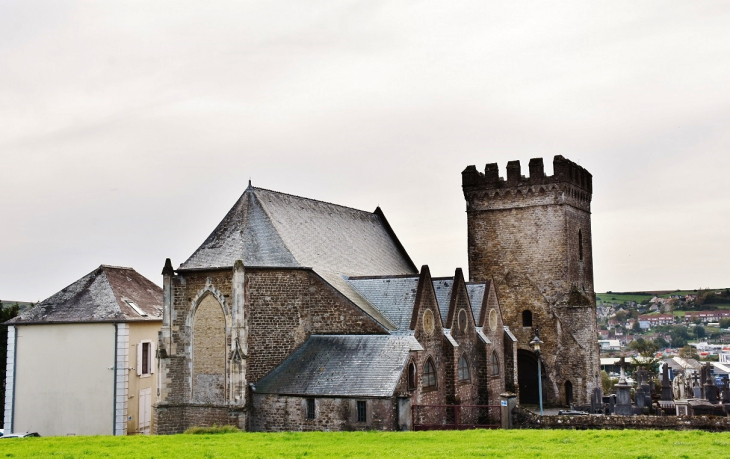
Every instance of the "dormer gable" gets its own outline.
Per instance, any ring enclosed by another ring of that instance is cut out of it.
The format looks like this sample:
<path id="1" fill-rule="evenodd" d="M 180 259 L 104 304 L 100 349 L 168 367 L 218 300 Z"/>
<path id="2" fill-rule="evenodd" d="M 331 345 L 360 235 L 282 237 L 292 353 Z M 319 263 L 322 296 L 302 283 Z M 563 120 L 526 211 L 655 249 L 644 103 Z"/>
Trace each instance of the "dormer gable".
<path id="1" fill-rule="evenodd" d="M 459 337 L 465 333 L 474 332 L 475 322 L 466 285 L 464 278 L 462 269 L 457 267 L 453 280 L 446 323 L 446 328 L 451 330 L 452 336 Z"/>
<path id="2" fill-rule="evenodd" d="M 417 286 L 416 297 L 414 303 L 411 319 L 410 330 L 413 330 L 417 338 L 420 336 L 424 336 L 442 335 L 444 327 L 439 310 L 438 303 L 432 282 L 432 279 L 428 265 L 423 265 L 420 272 Z"/>

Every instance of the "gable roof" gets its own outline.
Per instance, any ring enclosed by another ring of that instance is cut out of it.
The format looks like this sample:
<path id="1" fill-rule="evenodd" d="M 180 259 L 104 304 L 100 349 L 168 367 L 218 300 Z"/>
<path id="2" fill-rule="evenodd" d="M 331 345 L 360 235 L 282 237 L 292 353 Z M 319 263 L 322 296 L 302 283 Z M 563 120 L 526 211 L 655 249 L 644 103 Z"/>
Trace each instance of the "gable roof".
<path id="1" fill-rule="evenodd" d="M 381 276 L 379 277 L 363 277 L 347 278 L 348 282 L 357 292 L 390 320 L 399 332 L 408 331 L 412 315 L 419 278 L 415 276 Z"/>
<path id="2" fill-rule="evenodd" d="M 100 267 L 11 320 L 7 323 L 62 323 L 127 321 L 162 321 L 162 311 L 163 293 L 161 288 L 131 268 L 102 265 Z M 140 315 L 127 301 L 138 307 L 146 316 Z"/>
<path id="3" fill-rule="evenodd" d="M 313 335 L 293 354 L 280 365 L 256 384 L 256 393 L 311 396 L 343 396 L 389 397 L 393 395 L 411 350 L 424 350 L 413 336 L 373 335 Z"/>
<path id="4" fill-rule="evenodd" d="M 236 260 L 241 259 L 245 266 L 268 267 L 308 267 L 373 318 L 390 330 L 396 327 L 386 317 L 362 298 L 342 276 L 387 275 L 417 274 L 417 269 L 398 240 L 379 208 L 372 213 L 324 202 L 255 187 L 250 185 L 217 227 L 192 256 L 181 265 L 180 269 L 200 269 L 233 266 Z"/>
<path id="5" fill-rule="evenodd" d="M 454 282 L 454 278 L 433 278 L 433 285 L 439 309 L 441 315 L 442 323 L 446 326 L 449 309 L 450 305 L 451 293 Z"/>

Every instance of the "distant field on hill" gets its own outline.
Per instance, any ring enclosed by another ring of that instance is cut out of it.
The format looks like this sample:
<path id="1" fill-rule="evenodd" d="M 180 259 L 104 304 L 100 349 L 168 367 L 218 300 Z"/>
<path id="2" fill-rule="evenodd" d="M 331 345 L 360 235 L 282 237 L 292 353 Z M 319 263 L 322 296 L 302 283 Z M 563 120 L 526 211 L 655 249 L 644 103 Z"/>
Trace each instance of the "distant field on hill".
<path id="1" fill-rule="evenodd" d="M 727 457 L 730 444 L 730 433 L 618 430 L 577 431 L 573 430 L 501 430 L 491 431 L 475 430 L 471 431 L 427 432 L 396 432 L 276 433 L 239 433 L 211 435 L 138 436 L 126 437 L 59 437 L 0 440 L 0 456 L 17 458 L 44 457 L 74 458 L 81 457 L 163 458 L 396 458 L 470 458 L 479 457 L 502 458 L 652 458 Z"/>
<path id="2" fill-rule="evenodd" d="M 628 292 L 596 293 L 597 302 L 612 303 L 620 303 L 633 301 L 639 303 L 645 300 L 649 300 L 655 296 L 666 298 L 670 297 L 672 295 L 681 295 L 679 296 L 694 295 L 698 294 L 696 290 L 676 290 L 672 291 L 667 290 L 663 291 L 652 291 Z M 730 309 L 730 303 L 726 304 L 725 303 L 719 304 L 715 303 L 716 306 L 721 309 Z M 725 290 L 725 288 L 719 288 L 717 289 L 708 289 L 711 291 L 716 290 L 718 291 Z"/>
<path id="3" fill-rule="evenodd" d="M 10 307 L 16 304 L 17 303 L 19 307 L 20 312 L 22 312 L 30 307 L 33 303 L 29 302 L 14 301 L 6 300 L 2 300 L 1 302 L 0 300 L 0 305 L 4 308 Z"/>

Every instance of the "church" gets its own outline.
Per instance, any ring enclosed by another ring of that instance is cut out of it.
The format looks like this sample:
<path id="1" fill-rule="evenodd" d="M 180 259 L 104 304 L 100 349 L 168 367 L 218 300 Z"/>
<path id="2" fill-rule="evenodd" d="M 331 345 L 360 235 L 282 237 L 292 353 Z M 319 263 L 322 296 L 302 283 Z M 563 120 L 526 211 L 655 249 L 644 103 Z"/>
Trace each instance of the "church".
<path id="1" fill-rule="evenodd" d="M 157 392 L 153 428 L 158 433 L 178 433 L 192 426 L 231 425 L 250 431 L 311 430 L 408 430 L 414 421 L 432 425 L 446 422 L 436 409 L 417 419 L 415 407 L 496 405 L 502 392 L 516 392 L 523 404 L 537 399 L 537 358 L 528 345 L 538 326 L 543 340 L 544 397 L 550 405 L 586 403 L 593 388 L 599 386 L 590 229 L 591 174 L 572 162 L 556 155 L 553 176 L 545 176 L 541 159 L 530 160 L 530 178 L 521 175 L 519 162 L 508 163 L 506 180 L 500 177 L 496 164 L 488 164 L 483 174 L 470 165 L 462 174 L 468 226 L 469 278 L 458 267 L 450 277 L 432 277 L 428 266 L 416 267 L 380 209 L 370 212 L 255 187 L 250 185 L 202 245 L 176 269 L 168 258 L 163 269 L 162 326 L 159 335 Z"/>

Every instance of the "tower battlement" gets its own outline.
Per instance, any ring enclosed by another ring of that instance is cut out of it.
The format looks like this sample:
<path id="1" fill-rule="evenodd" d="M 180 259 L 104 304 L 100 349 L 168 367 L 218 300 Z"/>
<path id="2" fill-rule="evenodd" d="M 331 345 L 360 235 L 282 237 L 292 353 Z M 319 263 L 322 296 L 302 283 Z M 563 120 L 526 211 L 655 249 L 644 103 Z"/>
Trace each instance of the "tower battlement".
<path id="1" fill-rule="evenodd" d="M 534 158 L 529 161 L 529 178 L 522 175 L 520 161 L 509 161 L 506 168 L 507 172 L 507 179 L 500 177 L 498 164 L 494 163 L 487 164 L 483 173 L 478 171 L 474 165 L 468 166 L 462 173 L 462 184 L 463 188 L 495 189 L 559 183 L 568 183 L 588 193 L 592 193 L 592 174 L 582 167 L 560 155 L 556 155 L 553 160 L 554 175 L 550 176 L 545 176 L 543 158 Z"/>

